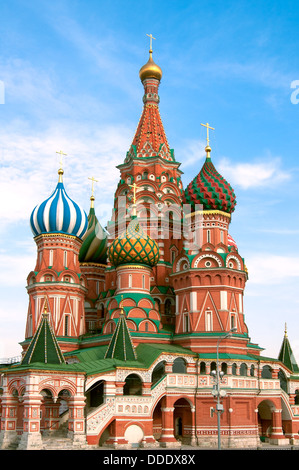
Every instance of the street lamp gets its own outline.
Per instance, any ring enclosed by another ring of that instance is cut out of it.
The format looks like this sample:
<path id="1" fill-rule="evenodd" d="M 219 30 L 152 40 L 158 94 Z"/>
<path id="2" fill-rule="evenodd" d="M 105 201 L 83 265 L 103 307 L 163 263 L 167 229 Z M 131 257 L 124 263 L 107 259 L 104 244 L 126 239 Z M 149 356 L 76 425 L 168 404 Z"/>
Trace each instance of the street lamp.
<path id="1" fill-rule="evenodd" d="M 230 336 L 232 332 L 234 332 L 238 329 L 235 327 L 233 327 L 223 336 L 218 339 L 217 345 L 217 349 L 216 370 L 211 371 L 211 375 L 215 380 L 215 385 L 213 386 L 212 395 L 217 398 L 216 409 L 211 410 L 217 412 L 217 417 L 218 439 L 218 450 L 222 449 L 221 448 L 220 422 L 220 418 L 221 414 L 224 410 L 223 404 L 219 400 L 227 395 L 225 391 L 220 389 L 220 384 L 222 381 L 225 372 L 219 370 L 219 346 L 220 342 Z"/>

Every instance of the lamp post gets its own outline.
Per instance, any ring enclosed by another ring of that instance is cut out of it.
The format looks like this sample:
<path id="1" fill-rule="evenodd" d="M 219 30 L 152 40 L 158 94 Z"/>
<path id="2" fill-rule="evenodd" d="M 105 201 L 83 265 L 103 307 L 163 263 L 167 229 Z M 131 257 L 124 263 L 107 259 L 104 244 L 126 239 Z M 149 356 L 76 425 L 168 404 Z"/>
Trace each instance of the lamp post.
<path id="1" fill-rule="evenodd" d="M 223 404 L 220 402 L 220 398 L 226 397 L 226 392 L 220 389 L 220 384 L 224 376 L 224 372 L 219 370 L 219 346 L 220 342 L 230 336 L 232 332 L 236 331 L 237 327 L 232 327 L 224 336 L 219 338 L 217 343 L 216 358 L 216 371 L 211 371 L 211 375 L 215 380 L 215 384 L 212 391 L 213 396 L 217 398 L 216 409 L 212 410 L 217 412 L 217 418 L 218 440 L 218 450 L 222 449 L 221 448 L 221 437 L 220 422 L 220 418 L 221 414 L 224 410 Z"/>

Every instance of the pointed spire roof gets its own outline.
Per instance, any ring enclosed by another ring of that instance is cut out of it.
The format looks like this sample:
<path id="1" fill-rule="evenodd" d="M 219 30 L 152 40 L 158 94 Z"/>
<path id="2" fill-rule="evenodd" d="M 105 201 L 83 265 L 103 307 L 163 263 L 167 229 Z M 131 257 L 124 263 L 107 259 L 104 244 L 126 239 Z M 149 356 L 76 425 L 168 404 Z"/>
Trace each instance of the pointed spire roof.
<path id="1" fill-rule="evenodd" d="M 170 149 L 162 122 L 159 110 L 159 103 L 160 99 L 158 93 L 159 84 L 162 76 L 162 72 L 159 66 L 155 64 L 152 58 L 152 51 L 150 48 L 150 57 L 148 62 L 140 70 L 140 78 L 144 87 L 144 93 L 143 100 L 144 104 L 143 111 L 136 130 L 128 155 L 134 157 L 145 158 L 158 156 L 169 161 L 175 161 L 173 150 Z"/>
<path id="2" fill-rule="evenodd" d="M 64 358 L 56 338 L 52 329 L 49 322 L 47 310 L 47 303 L 45 299 L 44 310 L 39 326 L 36 331 L 26 352 L 21 362 L 22 365 L 30 364 L 38 362 L 48 364 L 64 364 L 65 362 Z"/>
<path id="3" fill-rule="evenodd" d="M 278 358 L 281 362 L 287 366 L 293 373 L 295 372 L 299 372 L 299 368 L 298 366 L 291 347 L 290 344 L 287 334 L 287 327 L 285 324 L 285 333 L 283 341 Z"/>
<path id="4" fill-rule="evenodd" d="M 118 360 L 128 361 L 137 360 L 137 357 L 132 341 L 127 324 L 125 314 L 122 305 L 122 300 L 120 306 L 121 311 L 119 317 L 116 327 L 108 347 L 105 355 L 105 359 L 107 358 L 120 359 Z"/>

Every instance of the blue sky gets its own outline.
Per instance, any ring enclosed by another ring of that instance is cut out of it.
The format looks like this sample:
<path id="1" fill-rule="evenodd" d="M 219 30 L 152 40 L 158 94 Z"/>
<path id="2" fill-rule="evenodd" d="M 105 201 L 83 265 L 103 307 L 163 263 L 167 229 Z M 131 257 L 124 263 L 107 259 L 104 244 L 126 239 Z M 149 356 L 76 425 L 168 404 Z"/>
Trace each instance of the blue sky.
<path id="1" fill-rule="evenodd" d="M 299 258 L 296 248 L 299 238 L 298 193 L 299 152 L 298 148 L 299 96 L 291 86 L 299 77 L 299 12 L 295 1 L 150 1 L 131 0 L 27 1 L 0 2 L 0 78 L 5 101 L 0 106 L 0 277 L 1 300 L 0 357 L 19 355 L 21 350 L 18 343 L 24 339 L 28 300 L 25 287 L 27 274 L 35 267 L 36 248 L 29 225 L 29 217 L 34 207 L 51 193 L 57 182 L 58 157 L 55 151 L 62 150 L 68 154 L 64 163 L 64 183 L 69 196 L 89 211 L 90 183 L 88 177 L 93 176 L 99 180 L 95 189 L 97 215 L 104 226 L 110 218 L 114 193 L 119 175 L 116 165 L 122 163 L 129 148 L 142 110 L 143 88 L 138 75 L 139 69 L 148 59 L 149 40 L 146 34 L 153 34 L 154 59 L 164 71 L 160 91 L 160 110 L 169 143 L 181 165 L 184 187 L 199 172 L 204 160 L 205 131 L 199 123 L 208 122 L 216 129 L 210 133 L 213 163 L 234 188 L 238 202 L 230 230 L 248 267 L 249 277 L 245 292 L 245 317 L 251 339 L 265 349 L 264 354 L 277 358 L 287 322 L 288 335 L 296 357 L 299 362 L 298 304 Z"/>

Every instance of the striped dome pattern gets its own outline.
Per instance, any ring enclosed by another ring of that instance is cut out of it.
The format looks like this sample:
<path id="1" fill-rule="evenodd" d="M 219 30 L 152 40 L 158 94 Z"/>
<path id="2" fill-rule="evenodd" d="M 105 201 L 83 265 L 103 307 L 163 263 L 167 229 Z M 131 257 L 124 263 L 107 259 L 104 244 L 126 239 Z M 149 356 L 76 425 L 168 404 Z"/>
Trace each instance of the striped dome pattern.
<path id="1" fill-rule="evenodd" d="M 55 189 L 49 198 L 40 204 L 36 206 L 31 215 L 30 220 L 30 225 L 34 236 L 47 233 L 62 233 L 82 238 L 86 230 L 88 223 L 87 215 L 81 207 L 68 197 L 64 188 L 62 181 L 59 181 Z"/>
<path id="2" fill-rule="evenodd" d="M 79 256 L 79 262 L 88 262 L 95 263 L 106 264 L 107 258 L 107 236 L 99 222 L 96 216 L 95 211 L 93 207 L 91 207 L 88 217 L 88 227 L 83 237 L 83 243 L 80 249 Z"/>
<path id="3" fill-rule="evenodd" d="M 114 240 L 108 249 L 108 256 L 110 261 L 113 266 L 118 266 L 124 264 L 131 264 L 133 263 L 142 264 L 153 267 L 159 262 L 159 248 L 156 242 L 147 235 L 140 226 L 137 219 L 133 219 L 127 228 L 127 230 L 119 237 Z"/>
<path id="4" fill-rule="evenodd" d="M 203 166 L 199 173 L 189 184 L 185 190 L 183 196 L 183 203 L 188 204 L 194 209 L 196 204 L 203 204 L 203 210 L 218 210 L 231 213 L 235 210 L 236 202 L 236 197 L 232 188 L 228 182 L 218 173 L 213 164 L 210 157 L 207 157 Z"/>

